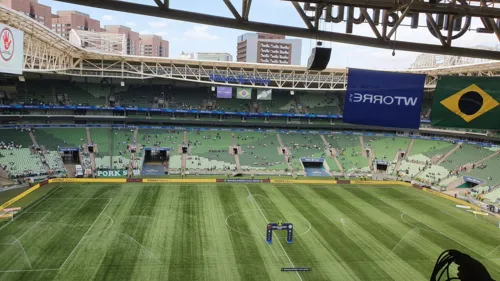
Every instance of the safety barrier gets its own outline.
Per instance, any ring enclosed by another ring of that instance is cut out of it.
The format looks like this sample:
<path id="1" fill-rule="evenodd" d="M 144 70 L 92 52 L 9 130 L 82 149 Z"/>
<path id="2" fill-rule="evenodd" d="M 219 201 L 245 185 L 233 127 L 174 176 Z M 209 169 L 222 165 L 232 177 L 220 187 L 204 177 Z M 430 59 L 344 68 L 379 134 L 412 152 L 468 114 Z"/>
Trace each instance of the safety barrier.
<path id="1" fill-rule="evenodd" d="M 44 185 L 50 183 L 264 183 L 287 184 L 344 184 L 373 185 L 397 185 L 412 186 L 412 184 L 406 182 L 392 181 L 357 180 L 304 180 L 282 179 L 227 179 L 195 178 L 180 178 L 176 179 L 160 178 L 149 178 L 151 179 L 133 178 L 122 179 L 116 178 L 111 179 L 101 178 L 55 178 L 44 181 L 39 184 L 37 184 L 6 202 L 0 206 L 0 210 L 2 210 L 18 201 L 32 192 Z M 423 191 L 452 201 L 456 203 L 476 209 L 479 208 L 478 207 L 470 203 L 427 188 L 418 188 Z"/>
<path id="2" fill-rule="evenodd" d="M 0 206 L 0 210 L 4 210 L 6 207 L 10 206 L 16 202 L 23 198 L 34 191 L 41 187 L 43 185 L 37 184 L 33 186 L 25 191 L 14 197 Z"/>

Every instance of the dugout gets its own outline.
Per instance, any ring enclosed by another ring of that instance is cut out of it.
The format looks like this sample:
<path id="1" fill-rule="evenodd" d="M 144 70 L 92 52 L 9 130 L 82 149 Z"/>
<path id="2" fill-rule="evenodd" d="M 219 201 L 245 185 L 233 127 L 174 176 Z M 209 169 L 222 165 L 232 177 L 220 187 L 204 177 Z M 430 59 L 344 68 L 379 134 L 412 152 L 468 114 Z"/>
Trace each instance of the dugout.
<path id="1" fill-rule="evenodd" d="M 306 168 L 310 168 L 321 169 L 323 168 L 324 158 L 302 158 L 300 159 L 305 169 Z"/>
<path id="2" fill-rule="evenodd" d="M 168 163 L 169 161 L 171 148 L 163 147 L 146 147 L 144 151 L 145 155 L 144 160 L 144 164 L 159 164 Z"/>
<path id="3" fill-rule="evenodd" d="M 379 171 L 387 171 L 388 167 L 390 163 L 386 161 L 380 161 L 378 160 L 375 162 L 376 166 L 376 170 Z"/>
<path id="4" fill-rule="evenodd" d="M 66 147 L 64 148 L 59 148 L 58 150 L 60 157 L 61 157 L 64 164 L 80 164 L 79 149 L 78 147 Z"/>
<path id="5" fill-rule="evenodd" d="M 463 177 L 464 183 L 456 187 L 459 188 L 473 188 L 478 185 L 482 184 L 485 181 L 478 179 L 466 176 Z"/>

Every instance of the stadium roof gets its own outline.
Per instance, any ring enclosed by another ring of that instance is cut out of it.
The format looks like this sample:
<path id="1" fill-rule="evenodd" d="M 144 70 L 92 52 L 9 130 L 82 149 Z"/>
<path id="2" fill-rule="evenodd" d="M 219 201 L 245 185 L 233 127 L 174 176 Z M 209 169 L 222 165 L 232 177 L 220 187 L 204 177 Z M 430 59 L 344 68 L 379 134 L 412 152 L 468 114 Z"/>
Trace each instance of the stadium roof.
<path id="1" fill-rule="evenodd" d="M 134 78 L 139 79 L 159 78 L 236 86 L 245 85 L 255 87 L 285 89 L 331 90 L 343 90 L 346 86 L 346 68 L 330 68 L 320 72 L 308 71 L 305 67 L 299 66 L 264 64 L 215 61 L 203 61 L 111 54 L 86 49 L 73 45 L 68 41 L 34 20 L 22 14 L 0 5 L 0 22 L 4 23 L 25 32 L 25 60 L 24 71 L 30 72 L 53 73 L 68 75 L 94 77 Z M 486 63 L 430 68 L 400 70 L 400 72 L 428 73 L 427 88 L 434 88 L 438 75 L 493 76 L 500 76 L 500 62 L 491 61 Z M 214 75 L 233 79 L 235 81 L 224 81 L 213 79 Z M 245 83 L 238 82 L 238 78 L 243 76 L 250 79 Z M 270 81 L 262 83 L 254 81 L 259 79 Z"/>

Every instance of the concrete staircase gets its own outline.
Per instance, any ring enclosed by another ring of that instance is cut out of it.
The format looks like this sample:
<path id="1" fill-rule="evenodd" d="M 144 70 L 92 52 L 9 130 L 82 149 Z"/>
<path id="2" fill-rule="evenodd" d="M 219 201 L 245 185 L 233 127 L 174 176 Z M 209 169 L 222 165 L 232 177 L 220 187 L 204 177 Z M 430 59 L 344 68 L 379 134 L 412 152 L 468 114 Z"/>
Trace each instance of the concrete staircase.
<path id="1" fill-rule="evenodd" d="M 89 151 L 89 156 L 91 164 L 92 172 L 92 173 L 96 170 L 95 159 L 95 152 L 90 153 Z M 90 130 L 89 128 L 86 128 L 87 142 L 88 144 L 92 144 L 93 143 L 92 140 Z M 94 148 L 95 150 L 95 147 Z"/>
<path id="2" fill-rule="evenodd" d="M 339 169 L 342 173 L 345 171 L 340 162 L 339 162 L 337 157 L 334 157 L 334 159 Z"/>
<path id="3" fill-rule="evenodd" d="M 283 153 L 285 159 L 285 163 L 287 163 L 289 170 L 293 172 L 293 168 L 289 160 L 289 151 L 287 147 L 283 144 L 280 134 L 276 134 L 277 139 L 279 144 L 279 148 L 280 154 L 284 149 L 285 151 L 285 153 Z"/>
<path id="4" fill-rule="evenodd" d="M 128 170 L 128 175 L 133 175 L 133 173 L 134 167 L 133 162 L 136 156 L 136 153 L 132 153 L 131 152 L 130 159 Z M 137 144 L 137 146 L 136 147 L 136 152 L 139 151 L 140 151 L 140 145 L 138 145 L 137 142 L 138 133 L 138 129 L 137 127 L 134 131 L 133 140 L 133 144 Z"/>
<path id="5" fill-rule="evenodd" d="M 412 138 L 407 149 L 405 155 L 404 159 L 407 160 L 410 154 L 415 140 L 413 139 Z"/>
<path id="6" fill-rule="evenodd" d="M 234 153 L 235 162 L 237 170 L 237 171 L 241 171 L 241 167 L 239 153 L 235 154 Z M 229 149 L 232 149 L 237 146 L 237 143 L 235 135 L 233 133 L 232 138 L 232 147 Z"/>
<path id="7" fill-rule="evenodd" d="M 30 129 L 29 133 L 30 139 L 31 137 L 32 142 L 35 147 L 38 147 L 38 143 L 32 131 Z"/>
<path id="8" fill-rule="evenodd" d="M 181 168 L 181 172 L 184 173 L 186 168 L 187 157 L 187 153 L 183 153 L 182 156 Z M 188 132 L 184 130 L 183 143 L 187 145 L 188 143 Z"/>
<path id="9" fill-rule="evenodd" d="M 435 164 L 435 165 L 439 165 L 443 162 L 460 147 L 461 143 L 457 143 L 451 150 L 438 160 Z"/>
<path id="10" fill-rule="evenodd" d="M 481 164 L 481 163 L 490 159 L 498 156 L 499 154 L 500 156 L 500 150 L 496 152 L 491 155 L 488 156 L 484 158 L 479 160 L 480 161 L 478 161 L 473 164 L 477 165 Z"/>
<path id="11" fill-rule="evenodd" d="M 363 157 L 366 158 L 367 158 L 366 150 L 364 142 L 363 136 L 361 136 L 359 137 L 362 153 Z"/>
<path id="12" fill-rule="evenodd" d="M 341 172 L 344 172 L 344 170 L 340 162 L 338 161 L 337 156 L 339 155 L 337 150 L 331 146 L 323 135 L 319 135 L 322 140 L 325 146 L 327 151 L 331 150 L 331 155 L 328 155 L 327 153 L 327 157 L 329 157 L 333 158 L 336 163 L 337 166 Z"/>

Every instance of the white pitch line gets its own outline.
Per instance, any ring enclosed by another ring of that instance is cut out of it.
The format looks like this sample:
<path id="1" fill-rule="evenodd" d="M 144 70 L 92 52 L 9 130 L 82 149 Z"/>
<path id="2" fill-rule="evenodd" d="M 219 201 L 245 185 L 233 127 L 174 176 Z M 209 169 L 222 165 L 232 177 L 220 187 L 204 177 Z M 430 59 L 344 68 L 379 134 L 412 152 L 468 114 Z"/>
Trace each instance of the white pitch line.
<path id="1" fill-rule="evenodd" d="M 60 267 L 59 269 L 61 269 L 66 263 L 81 243 L 86 237 L 88 233 L 89 233 L 93 226 L 98 220 L 105 210 L 109 205 L 112 202 L 113 198 L 111 198 L 104 208 L 103 208 L 101 212 L 94 221 L 87 231 L 82 237 L 75 247 Z"/>
<path id="2" fill-rule="evenodd" d="M 102 233 L 103 233 L 109 229 L 114 223 L 114 221 L 109 215 L 103 214 L 104 215 L 108 217 L 111 221 L 111 225 L 110 223 L 107 228 L 95 234 L 87 236 L 85 237 L 92 237 L 100 235 Z"/>
<path id="3" fill-rule="evenodd" d="M 31 209 L 45 200 L 53 194 L 57 192 L 62 186 L 63 185 L 59 185 L 59 187 L 58 187 L 49 193 L 47 194 L 34 204 L 29 207 L 18 216 L 14 218 L 10 221 L 1 227 L 0 226 L 0 230 L 2 229 L 17 219 L 23 215 L 23 214 L 28 213 L 27 211 Z"/>
<path id="4" fill-rule="evenodd" d="M 257 206 L 258 209 L 267 223 L 269 222 L 269 221 L 263 212 L 260 206 L 253 196 L 249 189 L 247 185 L 245 183 L 245 186 L 250 197 L 251 195 L 253 199 L 253 200 Z M 273 233 L 275 236 L 280 246 L 293 268 L 295 268 L 295 266 L 284 248 L 281 242 L 277 236 L 276 233 Z M 298 271 L 295 271 L 299 279 L 299 280 L 303 281 L 302 280 L 301 276 Z"/>
<path id="5" fill-rule="evenodd" d="M 32 269 L 33 269 L 29 258 L 24 248 L 21 243 L 17 238 L 16 240 L 21 247 L 27 260 L 31 270 Z"/>
<path id="6" fill-rule="evenodd" d="M 124 233 L 120 232 L 119 233 L 119 234 L 124 236 L 132 240 L 136 243 L 141 247 L 147 251 L 153 259 L 154 259 L 160 264 L 162 264 L 160 260 L 147 248 L 137 241 L 137 240 L 130 236 Z"/>
<path id="7" fill-rule="evenodd" d="M 43 218 L 38 221 L 31 227 L 20 236 L 15 239 L 18 240 L 19 240 L 32 229 L 37 225 L 46 217 L 51 213 L 49 211 Z M 14 242 L 15 244 L 15 241 Z"/>
<path id="8" fill-rule="evenodd" d="M 0 273 L 10 273 L 27 272 L 36 272 L 41 271 L 39 272 L 44 271 L 57 271 L 60 269 L 32 269 L 28 270 L 10 270 L 0 271 Z"/>
<path id="9" fill-rule="evenodd" d="M 500 245 L 499 245 L 492 250 L 486 254 L 486 256 L 490 255 L 490 254 L 500 247 Z"/>
<path id="10" fill-rule="evenodd" d="M 469 249 L 470 251 L 475 253 L 484 258 L 487 258 L 483 255 L 482 255 L 468 247 L 451 237 L 442 232 L 438 230 L 426 223 L 420 220 L 419 220 L 413 216 L 409 215 L 409 214 L 404 212 L 400 209 L 396 207 L 392 207 L 407 215 L 408 216 L 424 225 L 438 233 L 444 236 L 458 244 L 459 244 L 465 248 Z M 387 205 L 392 206 L 392 205 L 387 203 L 386 201 L 381 198 L 377 198 L 380 200 L 387 204 Z"/>
<path id="11" fill-rule="evenodd" d="M 386 259 L 390 256 L 397 247 L 406 237 L 407 236 L 416 229 L 417 229 L 416 225 L 415 227 L 408 231 L 400 240 L 393 248 L 390 252 L 386 257 Z"/>

